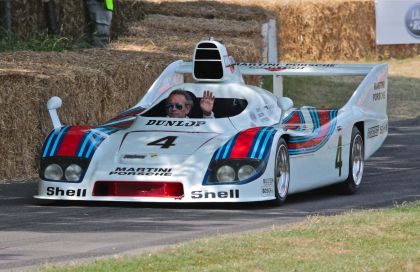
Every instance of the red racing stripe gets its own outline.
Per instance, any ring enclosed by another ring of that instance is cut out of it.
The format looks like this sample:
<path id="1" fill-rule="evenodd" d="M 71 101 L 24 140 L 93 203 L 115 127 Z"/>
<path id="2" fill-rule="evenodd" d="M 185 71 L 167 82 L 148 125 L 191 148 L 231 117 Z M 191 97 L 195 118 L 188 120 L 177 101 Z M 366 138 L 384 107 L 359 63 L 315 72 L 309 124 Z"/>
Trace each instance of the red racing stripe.
<path id="1" fill-rule="evenodd" d="M 298 112 L 295 112 L 292 116 L 283 126 L 284 127 L 288 129 L 297 129 L 301 124 L 302 126 L 301 121 L 303 124 L 303 119 L 302 121 Z"/>
<path id="2" fill-rule="evenodd" d="M 330 122 L 329 111 L 319 111 L 319 119 L 321 126 L 321 128 L 319 134 L 313 139 L 306 142 L 296 143 L 290 143 L 288 144 L 289 148 L 295 148 L 293 149 L 300 148 L 306 148 L 314 146 L 321 142 L 326 136 L 328 133 L 331 124 Z"/>
<path id="3" fill-rule="evenodd" d="M 84 135 L 92 126 L 73 126 L 68 129 L 65 134 L 62 142 L 60 146 L 58 151 L 57 156 L 74 156 L 76 155 L 76 151 Z"/>
<path id="4" fill-rule="evenodd" d="M 238 135 L 238 136 L 234 144 L 234 146 L 230 155 L 230 158 L 244 158 L 248 157 L 249 151 L 256 135 L 261 128 L 257 127 L 256 128 L 252 128 L 244 131 Z"/>

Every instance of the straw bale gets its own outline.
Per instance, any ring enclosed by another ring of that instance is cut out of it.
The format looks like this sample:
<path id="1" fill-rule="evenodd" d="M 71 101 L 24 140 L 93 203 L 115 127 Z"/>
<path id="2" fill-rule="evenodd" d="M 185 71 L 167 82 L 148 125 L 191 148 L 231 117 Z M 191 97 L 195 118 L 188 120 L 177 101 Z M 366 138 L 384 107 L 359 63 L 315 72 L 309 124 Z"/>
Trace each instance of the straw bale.
<path id="1" fill-rule="evenodd" d="M 30 38 L 36 34 L 46 32 L 46 22 L 44 16 L 42 1 L 24 0 L 13 0 L 11 9 L 12 15 L 12 31 L 16 37 L 24 38 L 25 39 Z M 55 11 L 57 22 L 57 26 L 61 36 L 79 39 L 84 36 L 86 23 L 85 18 L 85 11 L 83 1 L 73 1 L 55 0 Z M 133 0 L 115 0 L 115 9 L 112 24 L 112 29 L 113 37 L 117 37 L 120 33 L 125 33 L 129 22 L 143 19 L 145 15 L 145 11 L 143 1 Z"/>
<path id="2" fill-rule="evenodd" d="M 322 60 L 340 60 L 381 59 L 393 57 L 403 58 L 418 55 L 420 51 L 420 45 L 390 45 L 384 46 L 376 45 L 375 36 L 375 4 L 373 0 L 358 1 L 352 0 L 329 1 L 323 0 L 301 1 L 295 1 L 279 2 L 271 7 L 278 17 L 279 23 L 278 40 L 281 59 L 285 61 L 307 60 L 311 61 Z"/>
<path id="3" fill-rule="evenodd" d="M 229 3 L 229 1 L 154 1 L 149 0 L 144 2 L 147 14 L 159 14 L 171 16 L 188 17 L 195 17 L 211 19 L 224 19 L 235 20 L 250 21 L 248 20 L 266 21 L 269 17 L 265 9 L 257 6 L 244 5 L 241 1 Z"/>
<path id="4" fill-rule="evenodd" d="M 0 162 L 0 181 L 22 179 L 35 177 L 37 173 L 40 151 L 42 143 L 52 127 L 46 107 L 46 103 L 51 96 L 58 95 L 63 99 L 63 106 L 59 111 L 59 116 L 63 124 L 79 125 L 84 124 L 98 125 L 134 105 L 142 96 L 167 63 L 171 62 L 173 58 L 157 53 L 123 52 L 107 50 L 85 50 L 78 52 L 55 53 L 51 52 L 46 53 L 24 52 L 2 54 L 0 64 L 0 113 L 2 117 L 0 124 L 0 136 L 3 140 L 0 151 L 4 158 Z"/>

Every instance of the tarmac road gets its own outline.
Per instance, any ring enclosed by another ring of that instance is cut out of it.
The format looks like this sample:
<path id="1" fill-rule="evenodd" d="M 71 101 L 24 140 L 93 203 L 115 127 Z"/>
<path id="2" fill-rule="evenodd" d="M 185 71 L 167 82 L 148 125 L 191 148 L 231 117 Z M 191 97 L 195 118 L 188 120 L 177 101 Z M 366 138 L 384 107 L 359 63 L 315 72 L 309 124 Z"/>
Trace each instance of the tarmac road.
<path id="1" fill-rule="evenodd" d="M 170 205 L 95 203 L 78 203 L 70 202 L 41 205 L 32 198 L 36 191 L 36 183 L 31 182 L 0 185 L 0 270 L 9 271 L 20 271 L 44 263 L 66 262 L 89 259 L 123 253 L 135 253 L 210 235 L 268 228 L 274 224 L 278 225 L 301 221 L 311 214 L 335 214 L 354 209 L 388 207 L 396 203 L 420 199 L 420 116 L 416 119 L 394 122 L 389 125 L 389 136 L 380 150 L 366 162 L 365 173 L 362 186 L 356 195 L 348 196 L 339 195 L 329 188 L 290 196 L 283 207 L 272 207 L 265 204 L 229 205 Z"/>

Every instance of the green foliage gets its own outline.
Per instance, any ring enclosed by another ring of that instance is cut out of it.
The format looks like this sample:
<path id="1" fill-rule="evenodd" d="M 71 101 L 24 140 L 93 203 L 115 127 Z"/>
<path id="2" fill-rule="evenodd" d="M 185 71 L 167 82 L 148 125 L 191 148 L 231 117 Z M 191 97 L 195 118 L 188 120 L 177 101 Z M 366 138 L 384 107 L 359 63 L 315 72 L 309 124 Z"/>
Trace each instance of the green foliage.
<path id="1" fill-rule="evenodd" d="M 56 51 L 61 52 L 67 50 L 72 50 L 89 47 L 88 43 L 82 40 L 74 40 L 70 38 L 54 36 L 50 36 L 46 34 L 35 34 L 32 38 L 24 40 L 13 36 L 5 37 L 0 40 L 0 52 L 25 51 L 25 50 L 34 51 Z"/>

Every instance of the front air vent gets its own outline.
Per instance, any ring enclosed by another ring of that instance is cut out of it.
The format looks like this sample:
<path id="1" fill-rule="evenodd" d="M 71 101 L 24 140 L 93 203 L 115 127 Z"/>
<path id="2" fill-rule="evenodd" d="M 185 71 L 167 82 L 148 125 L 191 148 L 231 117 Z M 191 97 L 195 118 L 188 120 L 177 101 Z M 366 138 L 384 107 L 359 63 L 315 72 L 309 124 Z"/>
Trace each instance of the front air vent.
<path id="1" fill-rule="evenodd" d="M 194 67 L 194 74 L 196 79 L 201 79 L 205 80 L 208 79 L 215 80 L 222 79 L 223 77 L 223 69 L 222 62 L 220 61 L 196 61 Z"/>
<path id="2" fill-rule="evenodd" d="M 197 51 L 196 49 L 195 59 L 198 60 L 220 60 L 221 58 L 219 51 L 216 49 L 198 49 Z"/>
<path id="3" fill-rule="evenodd" d="M 200 43 L 198 46 L 198 48 L 217 48 L 217 46 L 215 44 L 211 43 Z"/>
<path id="4" fill-rule="evenodd" d="M 223 71 L 223 65 L 220 52 L 217 48 L 215 44 L 207 43 L 199 44 L 196 50 L 194 58 L 195 62 L 194 63 L 194 75 L 197 80 L 218 80 L 222 79 L 224 74 Z"/>

